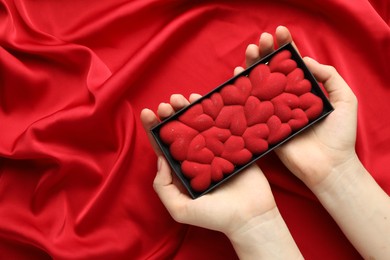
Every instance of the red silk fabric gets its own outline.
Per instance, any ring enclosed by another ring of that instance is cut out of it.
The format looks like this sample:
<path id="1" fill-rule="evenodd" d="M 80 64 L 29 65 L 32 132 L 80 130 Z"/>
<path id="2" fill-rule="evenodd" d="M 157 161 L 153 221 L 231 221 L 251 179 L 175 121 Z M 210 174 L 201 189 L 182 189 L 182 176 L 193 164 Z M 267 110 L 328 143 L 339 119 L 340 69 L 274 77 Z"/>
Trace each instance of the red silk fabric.
<path id="1" fill-rule="evenodd" d="M 152 183 L 156 170 L 156 158 L 139 121 L 139 113 L 144 106 L 156 110 L 158 102 L 167 101 L 172 93 L 181 93 L 187 96 L 193 92 L 204 94 L 232 76 L 233 67 L 244 64 L 244 52 L 248 43 L 256 43 L 261 32 L 274 32 L 276 26 L 282 24 L 289 27 L 303 56 L 311 56 L 323 63 L 332 64 L 348 82 L 359 100 L 357 150 L 360 158 L 382 188 L 390 194 L 389 162 L 390 158 L 389 84 L 390 66 L 390 6 L 387 0 L 341 0 L 219 1 L 141 0 L 135 1 L 114 0 L 110 1 L 20 1 L 0 0 L 0 259 L 237 259 L 228 239 L 219 233 L 173 222 L 153 190 Z M 360 257 L 334 222 L 306 187 L 298 180 L 271 154 L 260 160 L 259 164 L 270 181 L 279 208 L 304 256 L 308 259 L 356 259 Z"/>

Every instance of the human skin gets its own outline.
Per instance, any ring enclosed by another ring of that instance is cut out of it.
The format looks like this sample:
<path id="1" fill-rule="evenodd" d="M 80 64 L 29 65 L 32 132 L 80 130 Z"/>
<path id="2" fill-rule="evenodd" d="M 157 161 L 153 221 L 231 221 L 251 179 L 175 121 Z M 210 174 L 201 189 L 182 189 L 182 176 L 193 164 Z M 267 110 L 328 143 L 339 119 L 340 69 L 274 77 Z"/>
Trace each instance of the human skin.
<path id="1" fill-rule="evenodd" d="M 307 56 L 304 61 L 318 81 L 322 82 L 329 95 L 329 99 L 335 109 L 330 115 L 320 122 L 276 150 L 277 154 L 288 169 L 306 184 L 310 188 L 337 223 L 350 241 L 365 259 L 390 259 L 390 198 L 375 181 L 359 160 L 355 150 L 358 102 L 353 92 L 334 67 L 322 65 Z M 246 54 L 247 63 L 250 64 L 262 55 L 272 51 L 273 42 L 272 37 L 266 36 L 258 47 L 254 46 L 248 47 Z M 277 41 L 292 41 L 291 35 L 287 28 L 281 26 L 277 28 L 276 35 Z"/>
<path id="2" fill-rule="evenodd" d="M 335 109 L 330 115 L 283 145 L 276 149 L 277 154 L 288 169 L 308 186 L 338 224 L 347 237 L 364 258 L 390 259 L 390 198 L 374 180 L 361 163 L 355 151 L 357 110 L 357 100 L 351 89 L 333 67 L 321 64 L 305 56 L 304 61 L 318 81 L 322 82 L 329 95 L 329 99 Z M 181 95 L 171 95 L 170 103 L 161 103 L 157 110 L 157 115 L 149 109 L 144 109 L 141 113 L 141 120 L 158 158 L 158 170 L 153 186 L 162 202 L 176 221 L 223 232 L 230 240 L 240 259 L 253 259 L 266 258 L 293 259 L 302 257 L 277 207 L 268 182 L 259 167 L 255 164 L 214 191 L 195 200 L 191 199 L 177 180 L 173 176 L 168 164 L 149 133 L 149 129 L 178 110 L 197 100 L 201 96 L 193 93 L 188 100 Z M 252 44 L 248 46 L 245 54 L 247 67 L 274 50 L 274 40 L 278 46 L 292 41 L 292 36 L 286 27 L 280 26 L 276 29 L 275 38 L 266 32 L 261 35 L 258 45 Z M 244 69 L 238 66 L 233 73 L 238 74 Z"/>

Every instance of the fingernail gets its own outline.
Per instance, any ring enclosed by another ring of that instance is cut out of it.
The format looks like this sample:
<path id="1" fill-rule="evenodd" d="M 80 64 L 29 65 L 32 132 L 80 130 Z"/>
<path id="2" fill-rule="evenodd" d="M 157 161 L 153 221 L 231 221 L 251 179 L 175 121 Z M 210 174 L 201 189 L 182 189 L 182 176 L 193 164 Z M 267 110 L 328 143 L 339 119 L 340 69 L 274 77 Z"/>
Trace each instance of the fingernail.
<path id="1" fill-rule="evenodd" d="M 271 34 L 267 32 L 263 32 L 260 36 L 260 40 L 264 39 L 266 37 L 271 37 L 269 36 L 273 37 L 272 36 Z"/>

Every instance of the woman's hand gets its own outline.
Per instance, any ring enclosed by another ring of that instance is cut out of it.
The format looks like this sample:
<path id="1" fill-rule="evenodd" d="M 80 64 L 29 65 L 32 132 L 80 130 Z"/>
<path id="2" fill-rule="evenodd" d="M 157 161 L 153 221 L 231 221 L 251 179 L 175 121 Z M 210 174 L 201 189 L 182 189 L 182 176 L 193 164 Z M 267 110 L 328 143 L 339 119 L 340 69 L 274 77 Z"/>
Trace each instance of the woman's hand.
<path id="1" fill-rule="evenodd" d="M 347 84 L 333 67 L 323 65 L 310 58 L 303 58 L 306 64 L 318 81 L 322 82 L 329 95 L 329 99 L 335 109 L 331 114 L 324 119 L 276 149 L 278 155 L 286 166 L 312 190 L 322 204 L 334 219 L 347 237 L 364 258 L 371 259 L 390 259 L 390 221 L 390 198 L 380 187 L 366 170 L 358 158 L 355 149 L 357 118 L 357 99 Z M 248 46 L 246 53 L 247 66 L 251 64 L 259 58 L 273 50 L 273 37 L 265 32 L 260 39 L 259 46 L 253 45 Z M 281 26 L 276 29 L 275 39 L 279 46 L 288 42 L 292 42 L 292 38 L 287 28 Z"/>
<path id="2" fill-rule="evenodd" d="M 277 149 L 276 152 L 282 161 L 289 169 L 293 173 L 304 182 L 310 189 L 322 183 L 331 173 L 336 172 L 338 168 L 342 168 L 349 167 L 345 164 L 356 163 L 357 159 L 355 148 L 357 117 L 357 99 L 349 87 L 333 67 L 320 64 L 307 56 L 304 60 L 306 64 L 318 81 L 323 84 L 329 95 L 329 99 L 335 109 L 332 113 L 323 120 L 303 132 Z M 246 51 L 246 62 L 247 66 L 251 65 L 258 59 L 273 51 L 274 41 L 273 36 L 267 33 L 263 33 L 260 38 L 259 45 L 249 45 Z M 276 42 L 279 46 L 292 41 L 292 36 L 286 27 L 280 26 L 276 29 L 275 36 Z"/>
<path id="3" fill-rule="evenodd" d="M 177 178 L 173 175 L 170 167 L 150 134 L 150 128 L 159 123 L 159 118 L 164 119 L 190 103 L 182 95 L 171 95 L 170 104 L 162 103 L 158 106 L 157 115 L 147 108 L 141 112 L 141 120 L 153 147 L 158 157 L 158 171 L 153 184 L 155 191 L 171 215 L 176 221 L 222 232 L 227 235 L 240 259 L 261 257 L 268 258 L 302 258 L 300 253 L 276 206 L 275 201 L 268 182 L 260 168 L 254 164 L 213 191 L 194 200 L 190 198 Z M 192 102 L 201 96 L 192 94 L 190 98 Z"/>
<path id="4" fill-rule="evenodd" d="M 250 167 L 233 178 L 211 193 L 204 195 L 194 200 L 190 198 L 176 178 L 172 173 L 170 167 L 152 138 L 150 137 L 152 143 L 158 156 L 158 171 L 154 181 L 154 188 L 165 206 L 176 221 L 219 231 L 229 235 L 253 218 L 259 216 L 275 209 L 276 205 L 268 182 L 259 167 L 255 164 Z M 190 103 L 181 95 L 176 94 L 171 97 L 171 104 L 161 103 L 157 111 L 159 118 L 163 119 L 169 116 L 176 111 Z M 146 130 L 149 135 L 149 129 L 159 121 L 156 115 L 148 109 L 144 109 L 141 114 L 141 119 Z M 191 102 L 200 96 L 198 95 L 191 95 Z"/>

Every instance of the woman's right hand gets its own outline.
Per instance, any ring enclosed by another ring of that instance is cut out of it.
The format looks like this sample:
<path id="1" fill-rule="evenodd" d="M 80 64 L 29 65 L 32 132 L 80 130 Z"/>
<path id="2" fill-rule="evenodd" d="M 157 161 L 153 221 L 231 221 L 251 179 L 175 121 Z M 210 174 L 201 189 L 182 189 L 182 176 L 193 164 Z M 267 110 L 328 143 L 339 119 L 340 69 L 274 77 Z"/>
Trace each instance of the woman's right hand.
<path id="1" fill-rule="evenodd" d="M 355 150 L 357 119 L 357 100 L 354 94 L 347 84 L 333 67 L 320 64 L 314 60 L 306 57 L 304 61 L 318 81 L 323 84 L 329 95 L 329 99 L 335 110 L 324 119 L 311 127 L 276 149 L 277 154 L 286 166 L 312 190 L 322 204 L 333 218 L 350 241 L 365 259 L 390 259 L 390 221 L 390 198 L 381 188 L 367 171 L 359 160 Z M 273 50 L 273 37 L 268 34 L 263 34 L 260 40 L 259 46 L 253 45 L 247 48 L 246 55 L 247 64 L 250 64 L 261 56 L 267 54 Z M 292 42 L 292 38 L 287 28 L 281 26 L 276 29 L 276 41 L 279 46 L 288 42 Z"/>
<path id="2" fill-rule="evenodd" d="M 306 130 L 278 148 L 276 152 L 282 161 L 289 169 L 293 173 L 305 183 L 309 188 L 313 188 L 322 183 L 331 174 L 341 168 L 349 167 L 349 164 L 356 164 L 358 160 L 355 150 L 356 131 L 357 123 L 357 100 L 354 94 L 347 84 L 333 67 L 320 64 L 307 56 L 304 60 L 306 64 L 318 81 L 323 84 L 329 95 L 330 102 L 334 106 L 335 110 L 323 120 Z M 263 33 L 260 38 L 259 45 L 249 45 L 246 51 L 246 63 L 248 67 L 258 59 L 266 55 L 274 50 L 274 38 L 269 33 Z M 280 46 L 292 41 L 292 37 L 287 28 L 283 26 L 279 26 L 276 30 L 275 35 L 276 44 Z"/>

